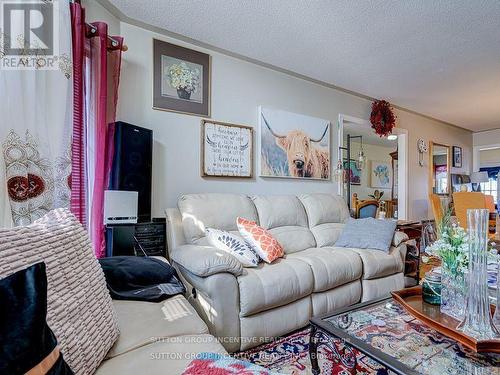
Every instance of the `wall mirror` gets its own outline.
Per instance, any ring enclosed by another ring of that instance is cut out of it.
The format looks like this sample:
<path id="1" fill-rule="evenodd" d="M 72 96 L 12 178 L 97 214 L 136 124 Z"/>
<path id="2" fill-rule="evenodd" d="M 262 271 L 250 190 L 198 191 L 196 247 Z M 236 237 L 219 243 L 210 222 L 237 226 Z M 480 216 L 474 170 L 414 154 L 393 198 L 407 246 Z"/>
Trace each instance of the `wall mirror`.
<path id="1" fill-rule="evenodd" d="M 450 193 L 451 179 L 450 181 L 451 155 L 450 146 L 438 143 L 430 142 L 430 148 L 429 152 L 430 158 L 429 169 L 430 167 L 429 189 L 432 193 L 440 195 L 449 195 Z"/>
<path id="2" fill-rule="evenodd" d="M 408 209 L 407 189 L 408 181 L 408 133 L 406 129 L 394 128 L 391 136 L 382 138 L 375 134 L 369 121 L 351 116 L 339 114 L 338 127 L 338 152 L 337 167 L 334 174 L 335 179 L 338 183 L 338 194 L 344 196 L 354 213 L 355 203 L 375 200 L 384 202 L 386 217 L 396 218 L 400 220 L 406 220 Z M 360 155 L 363 155 L 364 163 L 360 163 Z M 348 135 L 350 139 L 349 146 L 347 145 Z M 350 159 L 347 154 L 350 147 Z"/>

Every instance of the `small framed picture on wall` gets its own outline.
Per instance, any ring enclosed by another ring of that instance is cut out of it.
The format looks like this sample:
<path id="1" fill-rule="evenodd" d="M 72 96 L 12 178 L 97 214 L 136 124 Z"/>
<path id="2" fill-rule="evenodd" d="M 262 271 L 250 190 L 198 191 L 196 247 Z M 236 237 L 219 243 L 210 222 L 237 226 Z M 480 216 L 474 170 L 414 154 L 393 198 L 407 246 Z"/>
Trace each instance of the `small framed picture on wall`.
<path id="1" fill-rule="evenodd" d="M 392 167 L 390 162 L 382 161 L 377 161 L 371 160 L 371 168 L 370 172 L 371 176 L 371 188 L 377 188 L 390 189 L 392 186 L 391 171 Z"/>
<path id="2" fill-rule="evenodd" d="M 453 146 L 452 150 L 453 154 L 453 159 L 452 166 L 455 167 L 460 168 L 462 167 L 462 163 L 463 155 L 462 148 L 458 146 Z"/>
<path id="3" fill-rule="evenodd" d="M 175 45 L 161 40 L 153 39 L 153 109 L 210 117 L 210 94 L 211 62 L 210 55 L 187 48 Z"/>
<path id="4" fill-rule="evenodd" d="M 351 185 L 361 185 L 362 170 L 358 168 L 355 160 L 351 159 L 349 164 L 348 164 L 346 159 L 344 159 L 343 163 L 343 167 L 346 172 L 349 168 L 350 173 L 350 177 L 349 180 Z"/>
<path id="5" fill-rule="evenodd" d="M 201 173 L 202 177 L 227 177 L 250 178 L 253 176 L 253 128 L 246 126 L 227 123 L 209 120 L 201 120 Z"/>

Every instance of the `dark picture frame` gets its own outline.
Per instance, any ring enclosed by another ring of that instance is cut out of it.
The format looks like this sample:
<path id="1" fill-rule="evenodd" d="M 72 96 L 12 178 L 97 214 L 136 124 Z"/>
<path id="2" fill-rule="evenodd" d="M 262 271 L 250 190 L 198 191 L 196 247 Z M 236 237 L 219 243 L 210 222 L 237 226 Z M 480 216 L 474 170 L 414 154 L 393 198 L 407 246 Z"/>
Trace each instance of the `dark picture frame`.
<path id="1" fill-rule="evenodd" d="M 208 54 L 176 45 L 153 38 L 153 109 L 207 117 L 210 117 L 211 69 L 211 58 Z"/>
<path id="2" fill-rule="evenodd" d="M 453 146 L 452 149 L 453 158 L 452 159 L 452 166 L 455 167 L 461 168 L 462 167 L 463 157 L 463 151 L 461 147 L 459 146 Z"/>

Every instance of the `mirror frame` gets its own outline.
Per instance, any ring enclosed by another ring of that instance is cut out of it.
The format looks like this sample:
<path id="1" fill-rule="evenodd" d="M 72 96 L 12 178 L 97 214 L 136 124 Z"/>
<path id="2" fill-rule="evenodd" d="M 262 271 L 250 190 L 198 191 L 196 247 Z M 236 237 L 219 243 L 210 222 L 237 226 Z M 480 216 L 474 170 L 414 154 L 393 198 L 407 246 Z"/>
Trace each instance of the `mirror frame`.
<path id="1" fill-rule="evenodd" d="M 436 194 L 440 196 L 451 196 L 452 192 L 451 179 L 451 170 L 452 166 L 451 151 L 451 146 L 445 144 L 429 141 L 429 194 Z M 436 146 L 447 147 L 447 161 L 448 169 L 447 174 L 448 174 L 447 178 L 448 182 L 448 193 L 444 194 L 445 193 L 435 193 L 433 189 L 434 176 L 433 167 L 434 166 L 433 161 L 433 151 Z"/>

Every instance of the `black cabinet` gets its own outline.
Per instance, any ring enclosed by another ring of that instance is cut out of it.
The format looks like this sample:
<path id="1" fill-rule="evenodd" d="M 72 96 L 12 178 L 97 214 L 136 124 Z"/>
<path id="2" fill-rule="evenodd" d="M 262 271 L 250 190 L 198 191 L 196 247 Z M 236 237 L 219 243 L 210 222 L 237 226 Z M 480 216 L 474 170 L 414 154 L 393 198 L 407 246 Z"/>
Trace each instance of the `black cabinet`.
<path id="1" fill-rule="evenodd" d="M 156 221 L 145 223 L 108 225 L 106 228 L 106 256 L 117 256 L 121 255 L 136 256 L 166 256 L 166 233 L 165 220 L 162 221 Z"/>

